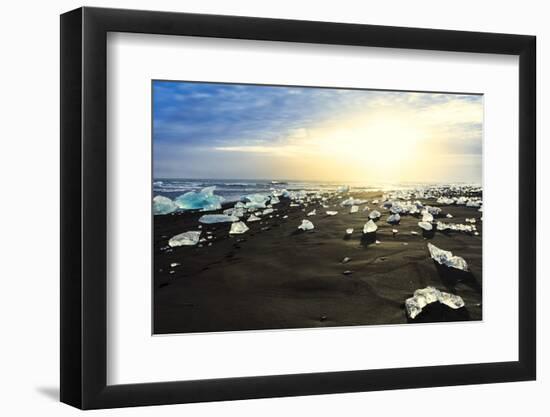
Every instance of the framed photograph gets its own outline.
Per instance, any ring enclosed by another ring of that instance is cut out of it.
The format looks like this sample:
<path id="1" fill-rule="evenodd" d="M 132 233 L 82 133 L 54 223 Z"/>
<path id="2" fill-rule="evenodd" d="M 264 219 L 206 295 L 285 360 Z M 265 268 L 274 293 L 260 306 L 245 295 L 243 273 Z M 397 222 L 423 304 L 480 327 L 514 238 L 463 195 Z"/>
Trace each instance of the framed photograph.
<path id="1" fill-rule="evenodd" d="M 82 8 L 61 15 L 61 402 L 87 409 L 533 380 L 536 376 L 535 37 L 531 36 L 227 16 L 93 8 Z"/>

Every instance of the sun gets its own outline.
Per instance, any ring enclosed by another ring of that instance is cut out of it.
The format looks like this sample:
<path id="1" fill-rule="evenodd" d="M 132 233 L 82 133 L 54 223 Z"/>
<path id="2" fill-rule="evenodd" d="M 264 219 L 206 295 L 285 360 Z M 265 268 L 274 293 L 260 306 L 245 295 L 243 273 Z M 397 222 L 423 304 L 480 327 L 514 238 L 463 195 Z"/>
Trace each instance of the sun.
<path id="1" fill-rule="evenodd" d="M 337 126 L 322 128 L 312 134 L 312 139 L 309 144 L 311 152 L 315 152 L 325 161 L 331 161 L 333 165 L 350 167 L 361 176 L 373 175 L 373 171 L 392 171 L 397 172 L 416 163 L 421 155 L 425 150 L 424 139 L 429 138 L 429 132 L 425 132 L 414 120 L 401 114 L 392 113 L 382 114 L 378 113 L 361 116 L 343 121 L 339 121 Z"/>

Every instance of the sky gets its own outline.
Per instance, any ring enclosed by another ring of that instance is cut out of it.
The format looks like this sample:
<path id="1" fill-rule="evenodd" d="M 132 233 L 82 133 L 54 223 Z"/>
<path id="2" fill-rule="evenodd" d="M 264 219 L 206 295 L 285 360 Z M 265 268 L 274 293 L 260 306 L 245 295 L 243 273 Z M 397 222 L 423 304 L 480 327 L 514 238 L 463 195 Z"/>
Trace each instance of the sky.
<path id="1" fill-rule="evenodd" d="M 483 99 L 481 95 L 405 92 L 349 89 L 184 82 L 153 81 L 153 166 L 155 178 L 275 179 L 371 182 L 468 182 L 481 183 L 482 167 L 482 143 Z"/>

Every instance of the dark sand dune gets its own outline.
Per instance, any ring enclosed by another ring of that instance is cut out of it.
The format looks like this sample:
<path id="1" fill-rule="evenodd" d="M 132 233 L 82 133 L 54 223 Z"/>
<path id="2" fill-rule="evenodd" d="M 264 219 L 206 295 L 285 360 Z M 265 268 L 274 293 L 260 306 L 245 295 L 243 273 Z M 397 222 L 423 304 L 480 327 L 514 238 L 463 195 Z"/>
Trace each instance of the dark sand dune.
<path id="1" fill-rule="evenodd" d="M 262 221 L 246 223 L 251 229 L 244 234 L 229 237 L 230 224 L 202 225 L 202 237 L 213 236 L 200 247 L 180 247 L 165 251 L 169 237 L 190 230 L 198 230 L 198 219 L 204 212 L 154 216 L 154 330 L 156 334 L 173 333 L 387 324 L 481 319 L 482 282 L 481 213 L 477 209 L 460 206 L 443 206 L 442 221 L 460 223 L 467 217 L 476 217 L 479 236 L 457 232 L 444 233 L 436 232 L 427 237 L 423 236 L 416 216 L 403 215 L 398 226 L 385 223 L 389 211 L 368 203 L 369 208 L 382 212 L 375 239 L 381 243 L 361 239 L 363 226 L 368 218 L 361 205 L 358 213 L 349 214 L 349 207 L 338 207 L 339 200 L 333 200 L 329 209 L 310 204 L 307 208 L 289 207 L 288 199 L 282 199 L 271 219 L 267 215 Z M 415 290 L 429 285 L 462 296 L 466 306 L 456 312 L 437 305 L 431 306 L 414 320 L 407 320 L 403 303 Z M 464 258 L 470 267 L 470 273 L 450 270 L 435 263 L 430 257 L 427 247 L 428 242 Z M 315 227 L 312 231 L 301 232 L 296 229 L 304 218 L 312 221 Z M 354 198 L 380 199 L 380 194 L 353 193 Z M 337 216 L 326 216 L 325 210 L 339 210 Z M 344 235 L 347 228 L 355 228 L 350 238 Z M 305 217 L 315 207 L 318 215 Z M 449 212 L 454 216 L 451 220 L 443 217 Z M 347 264 L 340 261 L 346 257 L 352 258 Z M 435 205 L 435 201 L 425 201 L 426 204 Z M 394 237 L 391 229 L 399 229 Z M 170 263 L 182 264 L 171 268 Z"/>

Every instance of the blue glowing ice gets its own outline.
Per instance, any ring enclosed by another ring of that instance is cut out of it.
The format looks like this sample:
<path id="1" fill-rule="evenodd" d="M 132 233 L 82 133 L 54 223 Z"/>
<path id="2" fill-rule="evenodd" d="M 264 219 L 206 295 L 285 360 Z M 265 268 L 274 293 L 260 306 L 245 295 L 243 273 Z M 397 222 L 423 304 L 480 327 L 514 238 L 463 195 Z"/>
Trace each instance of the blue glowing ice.
<path id="1" fill-rule="evenodd" d="M 207 187 L 198 192 L 191 191 L 177 197 L 174 201 L 177 206 L 181 209 L 188 210 L 195 209 L 199 209 L 202 211 L 209 211 L 221 209 L 221 204 L 224 200 L 224 198 L 214 194 L 215 186 Z"/>
<path id="2" fill-rule="evenodd" d="M 158 195 L 153 198 L 153 211 L 154 215 L 159 215 L 168 214 L 173 212 L 177 210 L 178 206 L 169 198 L 162 196 Z"/>

